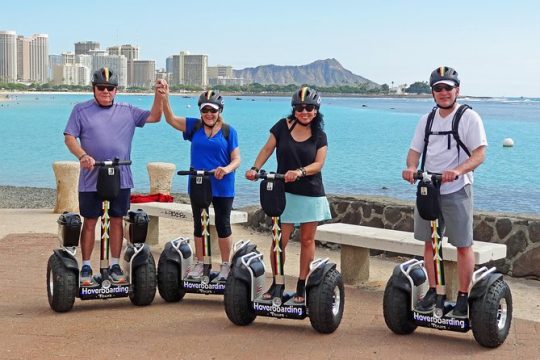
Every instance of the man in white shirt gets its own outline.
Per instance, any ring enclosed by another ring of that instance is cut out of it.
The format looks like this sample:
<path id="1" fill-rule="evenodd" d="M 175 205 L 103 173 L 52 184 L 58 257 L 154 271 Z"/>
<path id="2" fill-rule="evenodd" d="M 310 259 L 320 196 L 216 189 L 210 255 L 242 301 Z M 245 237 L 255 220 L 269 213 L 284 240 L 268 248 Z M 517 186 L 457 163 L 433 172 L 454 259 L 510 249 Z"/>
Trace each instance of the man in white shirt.
<path id="1" fill-rule="evenodd" d="M 440 187 L 440 198 L 442 217 L 441 227 L 447 236 L 450 243 L 457 247 L 459 289 L 457 302 L 452 314 L 456 316 L 468 316 L 468 293 L 474 267 L 474 255 L 471 247 L 473 242 L 473 194 L 472 190 L 473 172 L 484 161 L 487 141 L 483 124 L 479 115 L 469 107 L 463 114 L 458 125 L 457 132 L 461 141 L 466 148 L 459 146 L 452 132 L 452 124 L 459 107 L 458 101 L 460 81 L 457 72 L 449 67 L 440 67 L 431 72 L 430 83 L 433 98 L 436 104 L 430 134 L 426 143 L 425 138 L 429 114 L 425 114 L 418 123 L 407 157 L 406 164 L 407 168 L 402 172 L 403 179 L 414 184 L 414 176 L 417 172 L 420 158 L 426 145 L 424 171 L 442 175 L 442 183 Z M 415 239 L 425 241 L 424 257 L 430 288 L 427 294 L 416 306 L 421 311 L 429 311 L 434 307 L 436 298 L 435 285 L 435 275 L 431 237 L 430 221 L 423 219 L 415 207 L 414 224 Z"/>

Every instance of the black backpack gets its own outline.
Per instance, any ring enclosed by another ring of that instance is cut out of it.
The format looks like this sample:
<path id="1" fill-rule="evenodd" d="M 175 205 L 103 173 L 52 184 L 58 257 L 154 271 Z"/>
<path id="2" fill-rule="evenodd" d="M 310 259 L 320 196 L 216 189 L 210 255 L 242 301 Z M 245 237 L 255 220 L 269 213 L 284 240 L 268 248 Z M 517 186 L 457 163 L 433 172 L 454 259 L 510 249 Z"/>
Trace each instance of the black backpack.
<path id="1" fill-rule="evenodd" d="M 192 129 L 192 130 L 187 138 L 189 140 L 191 140 L 196 132 L 202 127 L 202 120 L 199 119 L 195 124 Z M 226 141 L 228 142 L 229 138 L 230 130 L 230 126 L 227 124 L 223 122 L 221 130 Z"/>
<path id="2" fill-rule="evenodd" d="M 459 123 L 464 112 L 468 109 L 473 109 L 468 105 L 464 104 L 459 107 L 454 116 L 452 122 L 452 130 L 448 131 L 431 131 L 437 107 L 434 107 L 428 117 L 425 128 L 424 147 L 422 155 L 421 171 L 424 171 L 425 161 L 429 139 L 429 135 L 448 135 L 448 149 L 450 149 L 450 135 L 453 136 L 457 144 L 458 158 L 460 151 L 460 147 L 470 158 L 471 154 L 469 150 L 460 138 L 458 131 Z"/>

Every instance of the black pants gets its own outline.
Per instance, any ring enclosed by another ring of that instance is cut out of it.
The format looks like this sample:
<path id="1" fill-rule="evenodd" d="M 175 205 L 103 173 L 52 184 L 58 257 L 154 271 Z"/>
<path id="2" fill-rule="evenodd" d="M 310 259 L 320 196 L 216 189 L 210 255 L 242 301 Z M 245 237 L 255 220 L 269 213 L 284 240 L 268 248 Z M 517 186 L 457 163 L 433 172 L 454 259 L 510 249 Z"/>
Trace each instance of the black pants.
<path id="1" fill-rule="evenodd" d="M 215 224 L 218 235 L 220 238 L 224 238 L 229 237 L 232 233 L 230 222 L 230 215 L 232 210 L 232 206 L 234 198 L 232 197 L 213 197 L 212 202 L 215 214 Z M 202 233 L 201 216 L 202 209 L 197 207 L 192 204 L 192 208 L 194 223 L 194 237 L 202 237 Z"/>

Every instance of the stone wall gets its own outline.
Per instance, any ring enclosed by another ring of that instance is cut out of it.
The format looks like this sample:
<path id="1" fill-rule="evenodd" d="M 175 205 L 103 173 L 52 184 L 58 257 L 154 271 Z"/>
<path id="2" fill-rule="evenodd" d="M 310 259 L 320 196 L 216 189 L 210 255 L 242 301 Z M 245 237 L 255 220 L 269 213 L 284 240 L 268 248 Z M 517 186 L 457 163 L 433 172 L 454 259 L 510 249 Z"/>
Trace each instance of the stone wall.
<path id="1" fill-rule="evenodd" d="M 476 211 L 474 217 L 474 240 L 507 244 L 507 256 L 505 260 L 498 261 L 493 264 L 502 272 L 517 277 L 532 277 L 540 279 L 540 216 L 523 216 L 516 214 L 492 213 Z M 331 206 L 332 218 L 331 222 L 338 222 L 413 232 L 413 203 L 382 197 L 352 197 L 330 196 L 329 201 Z M 251 207 L 244 210 L 249 213 L 247 225 L 263 231 L 269 231 L 271 223 L 259 207 Z"/>

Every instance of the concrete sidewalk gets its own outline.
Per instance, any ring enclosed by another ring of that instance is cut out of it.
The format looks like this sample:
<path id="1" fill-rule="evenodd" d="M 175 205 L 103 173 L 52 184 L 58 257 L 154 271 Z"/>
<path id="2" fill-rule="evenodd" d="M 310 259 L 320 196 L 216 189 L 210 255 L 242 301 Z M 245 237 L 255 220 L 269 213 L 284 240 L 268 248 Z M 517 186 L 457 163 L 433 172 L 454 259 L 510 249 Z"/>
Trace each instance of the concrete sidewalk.
<path id="1" fill-rule="evenodd" d="M 0 359 L 42 358 L 50 359 L 62 357 L 86 359 L 105 358 L 180 358 L 225 359 L 272 358 L 289 356 L 300 359 L 380 358 L 417 359 L 437 357 L 491 359 L 495 356 L 505 358 L 540 359 L 540 282 L 505 277 L 512 290 L 514 302 L 514 318 L 508 339 L 502 346 L 494 350 L 484 349 L 475 342 L 472 333 L 460 334 L 419 328 L 410 336 L 396 336 L 387 329 L 382 314 L 382 292 L 396 262 L 372 258 L 370 282 L 359 288 L 347 287 L 345 311 L 342 323 L 334 334 L 320 335 L 311 328 L 309 321 L 282 320 L 258 317 L 252 325 L 245 327 L 236 327 L 226 318 L 221 297 L 189 294 L 179 303 L 170 304 L 163 301 L 157 294 L 153 304 L 147 307 L 134 307 L 128 299 L 101 301 L 76 301 L 72 311 L 64 314 L 54 313 L 49 307 L 46 294 L 46 264 L 53 248 L 57 247 L 56 232 L 58 215 L 48 210 L 0 210 L 0 270 L 3 286 L 0 298 Z M 163 236 L 162 241 L 191 233 L 191 223 L 171 220 L 160 223 Z M 270 243 L 268 234 L 261 234 L 237 225 L 233 230 L 235 239 L 251 239 L 266 254 Z M 287 250 L 286 273 L 297 276 L 299 245 L 291 242 Z M 317 249 L 317 257 L 330 257 L 339 264 L 339 252 Z M 287 288 L 294 289 L 295 277 L 287 277 Z M 94 251 L 93 260 L 97 264 L 98 251 Z M 154 255 L 159 256 L 160 248 L 155 248 Z"/>

